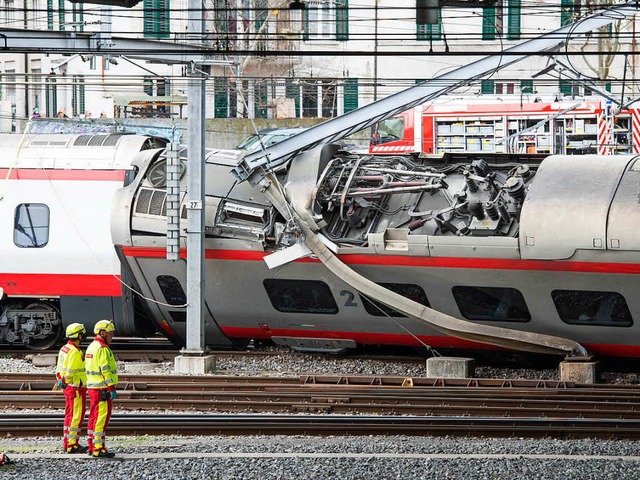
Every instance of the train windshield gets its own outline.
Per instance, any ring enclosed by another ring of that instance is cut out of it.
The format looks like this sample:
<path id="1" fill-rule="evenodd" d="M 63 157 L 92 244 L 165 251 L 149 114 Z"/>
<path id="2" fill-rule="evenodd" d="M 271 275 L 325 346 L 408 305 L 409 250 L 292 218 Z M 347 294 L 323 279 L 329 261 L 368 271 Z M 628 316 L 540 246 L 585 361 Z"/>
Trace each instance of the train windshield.
<path id="1" fill-rule="evenodd" d="M 371 145 L 378 145 L 396 141 L 404 138 L 405 122 L 403 117 L 394 117 L 382 121 L 372 127 Z"/>

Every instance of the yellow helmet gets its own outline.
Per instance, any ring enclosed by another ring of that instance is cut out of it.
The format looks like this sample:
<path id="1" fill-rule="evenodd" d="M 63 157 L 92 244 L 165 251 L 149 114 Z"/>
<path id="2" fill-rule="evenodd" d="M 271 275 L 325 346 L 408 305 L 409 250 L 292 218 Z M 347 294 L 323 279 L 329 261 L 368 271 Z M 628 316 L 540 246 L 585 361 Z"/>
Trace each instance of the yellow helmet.
<path id="1" fill-rule="evenodd" d="M 107 332 L 113 332 L 115 331 L 115 327 L 113 323 L 109 320 L 100 320 L 95 324 L 94 329 L 94 333 L 98 336 L 99 332 L 103 330 Z"/>
<path id="2" fill-rule="evenodd" d="M 86 335 L 86 330 L 83 324 L 77 323 L 71 323 L 66 329 L 66 337 L 70 339 L 75 339 L 80 337 Z"/>

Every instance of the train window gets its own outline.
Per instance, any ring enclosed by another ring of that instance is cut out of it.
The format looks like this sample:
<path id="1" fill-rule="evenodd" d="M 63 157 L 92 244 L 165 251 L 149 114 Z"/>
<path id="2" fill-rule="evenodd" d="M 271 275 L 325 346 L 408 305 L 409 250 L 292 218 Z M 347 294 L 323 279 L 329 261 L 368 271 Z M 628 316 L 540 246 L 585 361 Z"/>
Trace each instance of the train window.
<path id="1" fill-rule="evenodd" d="M 425 306 L 430 307 L 427 297 L 421 286 L 413 284 L 383 283 L 378 284 L 407 298 L 417 302 Z M 382 304 L 375 300 L 360 295 L 364 308 L 370 315 L 375 316 L 405 317 L 404 315 Z"/>
<path id="2" fill-rule="evenodd" d="M 157 277 L 157 282 L 165 298 L 166 302 L 172 305 L 185 305 L 187 302 L 186 295 L 178 279 L 169 275 L 161 275 Z"/>
<path id="3" fill-rule="evenodd" d="M 307 280 L 266 279 L 262 282 L 273 307 L 280 312 L 293 313 L 334 314 L 338 314 L 338 307 L 332 294 L 327 284 L 321 281 Z"/>
<path id="4" fill-rule="evenodd" d="M 483 320 L 517 322 L 527 322 L 531 320 L 531 316 L 528 309 L 523 296 L 518 290 L 512 288 L 455 286 L 452 290 L 453 296 L 462 315 L 466 318 L 472 320 Z"/>
<path id="5" fill-rule="evenodd" d="M 551 295 L 561 320 L 569 324 L 629 327 L 633 324 L 631 314 L 624 298 L 620 293 L 612 292 L 562 290 L 554 290 Z"/>
<path id="6" fill-rule="evenodd" d="M 24 248 L 42 248 L 48 244 L 49 236 L 50 211 L 47 205 L 36 203 L 25 203 L 17 206 L 15 211 L 14 230 L 14 242 L 16 246 Z"/>

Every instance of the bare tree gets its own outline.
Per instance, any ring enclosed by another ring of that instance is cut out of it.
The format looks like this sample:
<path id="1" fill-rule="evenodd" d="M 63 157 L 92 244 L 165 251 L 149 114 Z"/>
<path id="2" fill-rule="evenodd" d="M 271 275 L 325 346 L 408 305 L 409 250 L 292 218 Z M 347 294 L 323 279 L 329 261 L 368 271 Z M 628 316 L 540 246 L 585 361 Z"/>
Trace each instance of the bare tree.
<path id="1" fill-rule="evenodd" d="M 620 33 L 623 27 L 623 20 L 618 20 L 607 26 L 600 27 L 595 34 L 586 36 L 584 41 L 580 47 L 585 63 L 588 67 L 596 76 L 599 80 L 603 81 L 609 78 L 611 66 L 621 48 L 620 37 Z M 617 3 L 617 0 L 586 0 L 586 14 Z M 597 54 L 595 57 L 591 54 L 594 50 Z"/>

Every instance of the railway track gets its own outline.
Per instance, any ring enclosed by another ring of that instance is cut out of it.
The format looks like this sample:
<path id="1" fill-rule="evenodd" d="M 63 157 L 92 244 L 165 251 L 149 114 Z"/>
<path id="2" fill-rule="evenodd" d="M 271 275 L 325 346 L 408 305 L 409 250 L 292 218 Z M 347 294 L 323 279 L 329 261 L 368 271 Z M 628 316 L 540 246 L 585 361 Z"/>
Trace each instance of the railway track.
<path id="1" fill-rule="evenodd" d="M 128 375 L 121 378 L 113 427 L 119 433 L 183 433 L 187 434 L 256 432 L 271 433 L 319 433 L 363 434 L 376 433 L 434 434 L 444 432 L 460 434 L 543 436 L 596 436 L 610 438 L 640 438 L 640 387 L 627 385 L 582 385 L 564 382 L 520 380 L 453 380 L 389 377 L 303 376 L 299 378 L 245 377 L 193 377 L 171 376 L 160 378 L 148 376 Z M 52 390 L 53 383 L 50 376 L 19 374 L 0 374 L 0 406 L 2 410 L 17 409 L 63 408 L 64 400 L 61 392 Z M 42 423 L 21 423 L 15 413 L 0 415 L 0 434 L 25 435 L 57 434 L 62 418 L 55 414 L 26 416 Z M 176 411 L 176 415 L 159 415 L 158 412 Z M 153 415 L 141 415 L 140 411 L 154 411 Z"/>
<path id="2" fill-rule="evenodd" d="M 513 436 L 573 438 L 588 437 L 630 439 L 639 439 L 640 421 L 627 419 L 532 418 L 430 416 L 305 415 L 191 414 L 170 415 L 128 414 L 116 413 L 112 417 L 109 427 L 110 435 L 156 434 L 187 435 L 214 435 L 218 434 L 241 435 L 257 434 L 302 435 L 464 435 L 503 437 Z M 0 414 L 0 432 L 5 435 L 24 436 L 58 435 L 62 424 L 63 415 L 41 414 Z"/>

